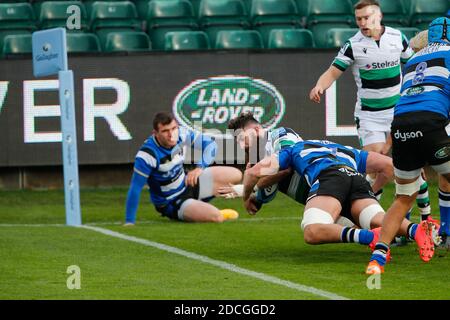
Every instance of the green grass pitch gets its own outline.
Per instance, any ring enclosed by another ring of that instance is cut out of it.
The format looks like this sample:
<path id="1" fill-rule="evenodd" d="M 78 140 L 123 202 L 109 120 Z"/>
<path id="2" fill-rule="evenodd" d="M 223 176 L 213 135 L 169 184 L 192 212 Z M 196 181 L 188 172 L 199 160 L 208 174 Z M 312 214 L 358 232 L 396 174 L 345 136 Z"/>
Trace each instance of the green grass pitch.
<path id="1" fill-rule="evenodd" d="M 116 238 L 90 230 L 64 226 L 64 191 L 0 191 L 0 299 L 283 299 L 325 299 L 320 296 L 230 271 L 199 261 L 140 244 Z M 349 299 L 450 299 L 450 256 L 444 251 L 439 252 L 429 264 L 420 260 L 414 243 L 392 249 L 393 259 L 381 278 L 381 289 L 368 290 L 364 271 L 371 253 L 367 247 L 355 244 L 336 244 L 313 246 L 304 243 L 299 225 L 303 207 L 281 194 L 254 217 L 245 213 L 241 201 L 216 199 L 212 202 L 220 208 L 233 208 L 241 212 L 238 220 L 221 224 L 194 224 L 174 222 L 159 216 L 148 201 L 148 193 L 143 191 L 138 214 L 138 225 L 130 228 L 121 226 L 127 189 L 83 189 L 81 193 L 83 223 L 174 247 L 293 283 L 327 291 Z M 67 266 L 78 265 L 81 271 L 81 290 L 68 290 L 66 283 L 68 277 Z M 433 217 L 439 217 L 436 185 L 432 184 L 430 189 Z M 393 197 L 393 185 L 388 185 L 381 204 L 387 209 Z M 417 221 L 418 216 L 416 208 L 412 217 Z"/>

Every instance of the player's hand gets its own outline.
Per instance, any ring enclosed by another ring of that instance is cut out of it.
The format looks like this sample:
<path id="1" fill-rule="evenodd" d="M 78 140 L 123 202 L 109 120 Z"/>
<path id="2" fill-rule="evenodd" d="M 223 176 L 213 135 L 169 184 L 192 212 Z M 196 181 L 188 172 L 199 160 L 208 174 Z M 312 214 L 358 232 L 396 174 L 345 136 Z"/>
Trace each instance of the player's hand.
<path id="1" fill-rule="evenodd" d="M 248 213 L 252 215 L 255 215 L 259 209 L 258 208 L 256 204 L 255 199 L 254 197 L 250 197 L 247 201 L 244 202 L 244 205 Z"/>
<path id="2" fill-rule="evenodd" d="M 316 86 L 311 90 L 310 95 L 310 100 L 314 101 L 312 102 L 320 103 L 321 99 L 321 97 L 320 97 L 323 93 L 324 92 L 323 88 L 319 86 Z"/>
<path id="3" fill-rule="evenodd" d="M 196 169 L 189 171 L 186 177 L 186 184 L 193 187 L 198 183 L 198 179 L 201 174 L 203 173 L 203 169 L 201 168 L 196 168 Z"/>
<path id="4" fill-rule="evenodd" d="M 240 196 L 239 195 L 233 188 L 233 186 L 230 182 L 229 185 L 220 187 L 217 190 L 219 198 L 220 197 L 222 197 L 228 199 L 232 199 Z"/>

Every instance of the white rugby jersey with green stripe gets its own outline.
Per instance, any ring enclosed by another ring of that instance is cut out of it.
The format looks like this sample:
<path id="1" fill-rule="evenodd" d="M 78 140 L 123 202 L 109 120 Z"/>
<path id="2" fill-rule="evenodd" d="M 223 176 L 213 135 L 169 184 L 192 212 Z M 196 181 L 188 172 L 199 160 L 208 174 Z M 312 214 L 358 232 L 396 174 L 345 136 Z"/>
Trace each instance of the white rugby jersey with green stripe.
<path id="1" fill-rule="evenodd" d="M 355 110 L 355 117 L 375 120 L 392 119 L 393 115 L 393 108 L 400 97 L 401 79 L 401 63 L 405 63 L 413 56 L 414 52 L 409 46 L 407 38 L 398 30 L 385 26 L 385 30 L 380 39 L 379 44 L 372 38 L 365 36 L 359 31 L 344 44 L 332 65 L 344 72 L 351 65 L 353 74 L 358 89 L 357 94 L 357 100 Z"/>

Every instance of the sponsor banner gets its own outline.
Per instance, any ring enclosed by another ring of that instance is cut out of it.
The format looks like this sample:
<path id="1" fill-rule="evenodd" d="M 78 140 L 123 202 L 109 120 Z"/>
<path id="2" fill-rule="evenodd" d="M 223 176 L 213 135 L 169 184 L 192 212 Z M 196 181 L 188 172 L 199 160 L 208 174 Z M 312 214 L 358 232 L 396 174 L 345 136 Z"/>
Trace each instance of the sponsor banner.
<path id="1" fill-rule="evenodd" d="M 132 163 L 139 148 L 152 131 L 152 119 L 155 113 L 161 111 L 173 111 L 180 123 L 187 126 L 195 126 L 196 121 L 204 129 L 212 130 L 220 146 L 217 157 L 219 163 L 233 161 L 236 153 L 226 149 L 227 125 L 230 119 L 242 112 L 252 111 L 266 129 L 282 126 L 293 128 L 305 139 L 327 139 L 354 146 L 358 143 L 354 126 L 353 114 L 356 97 L 356 88 L 350 72 L 346 72 L 336 85 L 324 96 L 321 105 L 309 101 L 309 93 L 319 76 L 330 66 L 336 51 L 322 51 L 250 52 L 219 52 L 159 53 L 101 56 L 69 56 L 69 69 L 73 70 L 75 78 L 75 97 L 79 164 L 105 164 Z M 0 60 L 0 167 L 9 167 L 45 165 L 61 165 L 61 149 L 60 114 L 58 96 L 58 80 L 54 77 L 37 79 L 33 77 L 31 59 Z"/>

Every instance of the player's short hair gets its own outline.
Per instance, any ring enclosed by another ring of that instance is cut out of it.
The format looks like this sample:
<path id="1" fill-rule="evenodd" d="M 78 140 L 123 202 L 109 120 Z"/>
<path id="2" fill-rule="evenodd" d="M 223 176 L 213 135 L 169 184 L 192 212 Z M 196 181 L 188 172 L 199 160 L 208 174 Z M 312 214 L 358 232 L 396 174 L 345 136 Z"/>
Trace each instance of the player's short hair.
<path id="1" fill-rule="evenodd" d="M 354 10 L 359 10 L 365 8 L 365 7 L 374 5 L 380 7 L 380 5 L 378 1 L 376 0 L 359 0 L 354 6 Z"/>
<path id="2" fill-rule="evenodd" d="M 238 130 L 239 129 L 243 129 L 250 123 L 255 123 L 259 124 L 259 123 L 254 117 L 252 112 L 244 112 L 235 118 L 231 119 L 228 124 L 228 129 Z"/>
<path id="3" fill-rule="evenodd" d="M 169 112 L 157 112 L 153 118 L 153 129 L 157 131 L 158 131 L 158 128 L 159 124 L 166 125 L 170 124 L 175 118 L 173 114 Z"/>

